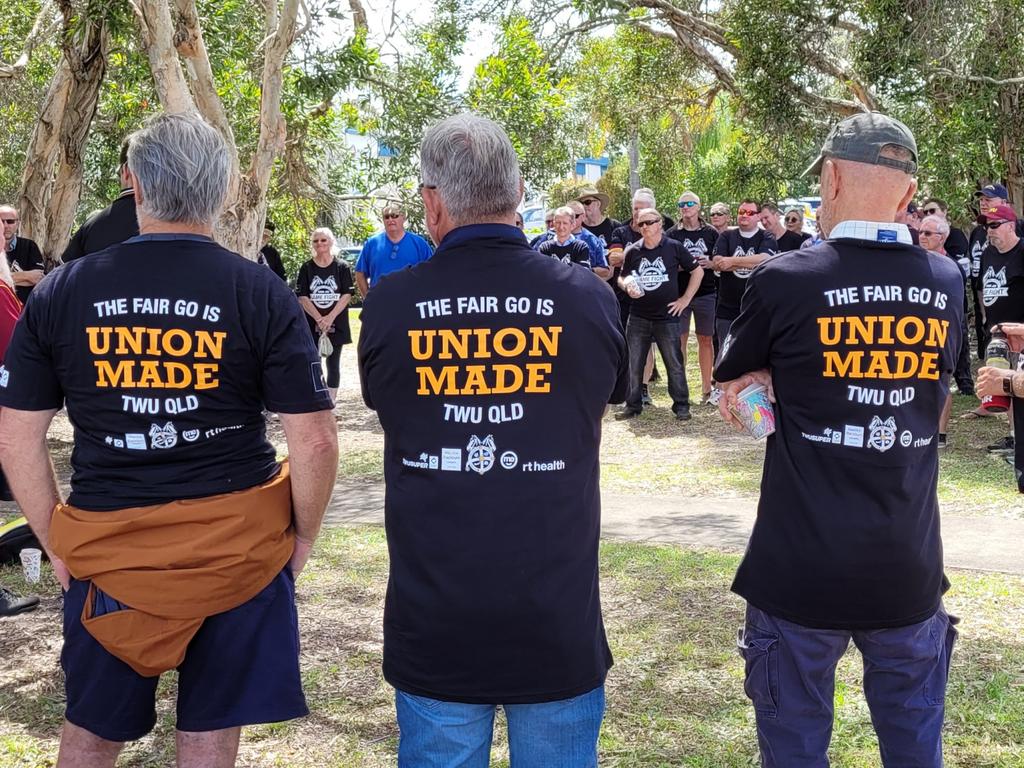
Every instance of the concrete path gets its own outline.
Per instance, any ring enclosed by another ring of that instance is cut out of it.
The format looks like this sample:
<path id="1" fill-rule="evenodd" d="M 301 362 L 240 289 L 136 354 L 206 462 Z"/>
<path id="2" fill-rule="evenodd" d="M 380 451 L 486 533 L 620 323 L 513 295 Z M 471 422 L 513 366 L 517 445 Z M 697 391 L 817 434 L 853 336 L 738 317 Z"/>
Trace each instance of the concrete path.
<path id="1" fill-rule="evenodd" d="M 756 498 L 699 498 L 680 500 L 668 497 L 649 497 L 602 494 L 603 536 L 610 539 L 656 543 L 670 543 L 694 548 L 740 553 L 744 550 L 756 513 Z M 945 515 L 942 520 L 946 567 L 985 571 L 993 571 L 1024 575 L 1024 521 L 989 517 L 960 517 Z M 382 483 L 360 484 L 341 481 L 337 487 L 325 520 L 325 525 L 383 524 L 384 488 Z"/>

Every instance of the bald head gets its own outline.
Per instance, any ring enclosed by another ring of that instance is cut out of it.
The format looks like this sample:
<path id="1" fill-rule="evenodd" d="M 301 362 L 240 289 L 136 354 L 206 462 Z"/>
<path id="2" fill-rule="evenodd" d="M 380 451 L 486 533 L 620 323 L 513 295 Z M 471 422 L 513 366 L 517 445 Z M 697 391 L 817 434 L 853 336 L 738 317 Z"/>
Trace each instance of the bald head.
<path id="1" fill-rule="evenodd" d="M 818 227 L 826 238 L 835 225 L 845 220 L 857 220 L 881 222 L 896 222 L 897 211 L 904 210 L 917 191 L 917 182 L 911 175 L 898 168 L 827 157 L 821 165 L 820 182 L 822 202 L 817 214 Z M 900 161 L 912 160 L 913 155 L 902 147 L 888 146 L 879 152 L 881 156 Z"/>

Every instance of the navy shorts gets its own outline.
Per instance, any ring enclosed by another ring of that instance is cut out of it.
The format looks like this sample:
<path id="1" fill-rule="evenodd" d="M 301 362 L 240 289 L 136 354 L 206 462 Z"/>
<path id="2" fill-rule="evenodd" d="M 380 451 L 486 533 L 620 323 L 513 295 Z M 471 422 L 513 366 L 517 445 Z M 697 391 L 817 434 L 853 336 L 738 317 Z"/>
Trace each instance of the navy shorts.
<path id="1" fill-rule="evenodd" d="M 696 334 L 703 336 L 714 336 L 715 329 L 716 296 L 712 294 L 695 297 L 679 317 L 681 334 L 689 334 L 691 329 L 691 317 L 695 318 L 695 326 Z"/>
<path id="2" fill-rule="evenodd" d="M 284 721 L 308 714 L 299 672 L 299 638 L 293 576 L 286 566 L 263 591 L 239 607 L 207 618 L 188 646 L 184 660 L 178 668 L 177 730 L 193 732 L 210 731 L 252 724 Z M 155 699 L 159 677 L 143 677 L 103 648 L 81 625 L 81 613 L 90 582 L 73 580 L 64 600 L 64 645 L 60 659 L 65 673 L 66 720 L 104 739 L 118 742 L 139 739 L 153 729 L 156 720 Z"/>

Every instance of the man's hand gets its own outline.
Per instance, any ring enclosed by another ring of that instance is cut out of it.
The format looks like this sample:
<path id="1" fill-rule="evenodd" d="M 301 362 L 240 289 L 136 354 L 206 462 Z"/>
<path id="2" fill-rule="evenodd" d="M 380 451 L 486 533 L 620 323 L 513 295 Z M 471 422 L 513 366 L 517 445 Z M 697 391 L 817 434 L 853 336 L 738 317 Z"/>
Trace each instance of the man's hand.
<path id="1" fill-rule="evenodd" d="M 289 562 L 289 567 L 292 572 L 293 576 L 297 578 L 304 568 L 311 554 L 313 543 L 305 540 L 296 535 L 295 537 L 293 553 Z"/>
<path id="2" fill-rule="evenodd" d="M 47 554 L 50 560 L 55 577 L 65 591 L 69 589 L 71 577 L 70 573 L 63 561 L 58 558 L 49 551 Z"/>
<path id="3" fill-rule="evenodd" d="M 676 300 L 667 304 L 669 314 L 675 317 L 680 316 L 687 308 L 690 302 L 685 296 L 681 296 Z"/>
<path id="4" fill-rule="evenodd" d="M 723 391 L 719 404 L 719 410 L 723 420 L 742 432 L 745 428 L 731 410 L 737 408 L 738 396 L 741 391 L 752 384 L 758 384 L 766 387 L 770 402 L 775 403 L 775 398 L 770 370 L 762 369 L 747 373 L 735 380 L 719 384 Z"/>
<path id="5" fill-rule="evenodd" d="M 981 367 L 978 372 L 977 381 L 975 389 L 976 394 L 980 399 L 989 396 L 1001 396 L 1005 395 L 1003 380 L 1012 378 L 1014 371 L 1007 369 L 1002 369 L 990 367 Z M 1024 324 L 1020 326 L 1024 329 Z"/>
<path id="6" fill-rule="evenodd" d="M 607 256 L 610 267 L 613 268 L 620 267 L 624 260 L 624 250 L 620 247 L 609 249 Z"/>
<path id="7" fill-rule="evenodd" d="M 732 271 L 733 267 L 733 257 L 718 255 L 712 259 L 712 264 L 715 271 L 724 272 Z"/>
<path id="8" fill-rule="evenodd" d="M 1007 336 L 1007 340 L 1011 348 L 1015 352 L 1020 352 L 1024 347 L 1024 323 L 1001 323 L 994 326 L 993 330 L 999 329 Z"/>

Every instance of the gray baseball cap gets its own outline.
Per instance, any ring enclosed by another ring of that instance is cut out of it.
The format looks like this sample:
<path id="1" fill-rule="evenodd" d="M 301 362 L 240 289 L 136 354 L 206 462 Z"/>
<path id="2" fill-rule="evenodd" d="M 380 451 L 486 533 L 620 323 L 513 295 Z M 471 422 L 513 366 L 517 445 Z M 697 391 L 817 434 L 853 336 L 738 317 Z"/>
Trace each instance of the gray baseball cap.
<path id="1" fill-rule="evenodd" d="M 802 174 L 818 176 L 823 162 L 827 157 L 831 157 L 869 164 L 882 165 L 913 174 L 917 172 L 917 148 L 915 139 L 908 127 L 901 122 L 877 112 L 866 112 L 856 114 L 841 121 L 832 130 L 826 139 L 818 157 Z M 882 156 L 880 151 L 889 144 L 908 149 L 913 155 L 913 161 L 904 161 Z"/>

